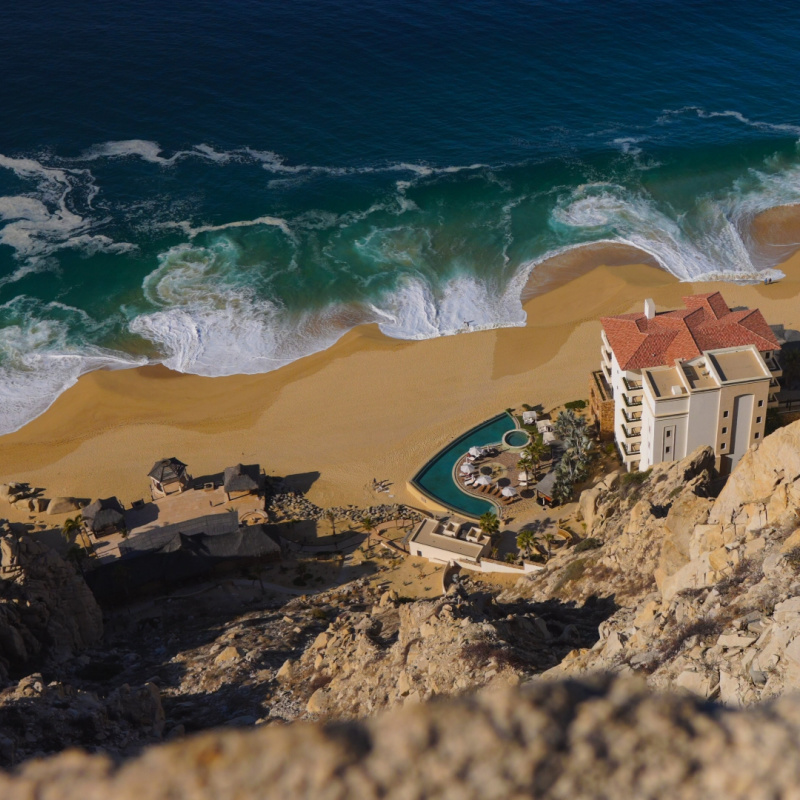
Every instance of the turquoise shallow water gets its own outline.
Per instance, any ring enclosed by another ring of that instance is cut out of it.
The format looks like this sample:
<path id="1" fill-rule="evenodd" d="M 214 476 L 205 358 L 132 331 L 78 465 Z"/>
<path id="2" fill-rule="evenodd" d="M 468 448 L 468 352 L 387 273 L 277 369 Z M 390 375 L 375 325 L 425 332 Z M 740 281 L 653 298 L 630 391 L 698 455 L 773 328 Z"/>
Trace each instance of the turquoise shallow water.
<path id="1" fill-rule="evenodd" d="M 442 3 L 320 0 L 286 3 L 140 2 L 33 0 L 6 14 L 0 30 L 0 373 L 0 432 L 13 430 L 41 412 L 85 370 L 159 362 L 186 372 L 210 375 L 265 372 L 328 346 L 355 324 L 375 321 L 388 336 L 413 339 L 526 322 L 518 295 L 541 260 L 584 243 L 615 241 L 635 245 L 678 278 L 754 279 L 781 255 L 757 248 L 749 236 L 750 220 L 763 209 L 800 201 L 800 85 L 793 79 L 800 65 L 800 6 L 785 2 L 592 2 L 586 0 Z"/>
<path id="2" fill-rule="evenodd" d="M 413 479 L 412 483 L 444 505 L 469 516 L 478 517 L 484 513 L 496 509 L 493 504 L 462 492 L 456 485 L 453 479 L 453 470 L 458 460 L 473 446 L 480 447 L 501 442 L 504 433 L 515 428 L 516 424 L 511 416 L 506 412 L 472 429 L 454 441 L 427 463 Z"/>

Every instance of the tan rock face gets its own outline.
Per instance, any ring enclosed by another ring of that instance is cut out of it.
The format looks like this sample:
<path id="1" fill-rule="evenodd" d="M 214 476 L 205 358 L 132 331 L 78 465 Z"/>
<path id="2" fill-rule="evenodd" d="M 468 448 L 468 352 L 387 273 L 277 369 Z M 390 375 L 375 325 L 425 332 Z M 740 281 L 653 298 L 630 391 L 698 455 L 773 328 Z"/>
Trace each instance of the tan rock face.
<path id="1" fill-rule="evenodd" d="M 788 698 L 758 710 L 739 711 L 711 708 L 705 700 L 648 693 L 639 681 L 550 684 L 492 692 L 435 705 L 408 702 L 406 708 L 366 721 L 333 726 L 302 724 L 267 728 L 247 733 L 223 730 L 155 747 L 119 767 L 106 758 L 72 753 L 28 764 L 17 774 L 0 776 L 0 795 L 9 800 L 38 797 L 78 800 L 109 798 L 116 800 L 209 800 L 224 797 L 253 800 L 356 797 L 362 800 L 410 798 L 481 800 L 506 797 L 583 798 L 678 797 L 684 800 L 750 800 L 763 797 L 794 797 L 800 780 L 800 761 L 786 756 L 800 748 L 800 703 Z"/>
<path id="2" fill-rule="evenodd" d="M 85 582 L 74 567 L 44 545 L 28 538 L 7 534 L 0 541 L 0 565 L 5 568 L 4 581 L 8 588 L 0 597 L 0 681 L 10 673 L 21 673 L 31 664 L 41 660 L 62 660 L 99 640 L 102 634 L 102 613 Z"/>

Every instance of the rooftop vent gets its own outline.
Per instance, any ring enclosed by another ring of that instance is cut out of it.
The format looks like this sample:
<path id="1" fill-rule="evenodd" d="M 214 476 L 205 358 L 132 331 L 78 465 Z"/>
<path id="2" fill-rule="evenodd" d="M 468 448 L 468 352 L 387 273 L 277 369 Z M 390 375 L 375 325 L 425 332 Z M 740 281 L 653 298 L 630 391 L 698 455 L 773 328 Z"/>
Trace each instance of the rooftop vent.
<path id="1" fill-rule="evenodd" d="M 647 319 L 653 319 L 655 315 L 655 305 L 653 299 L 649 298 L 644 301 L 644 314 Z"/>
<path id="2" fill-rule="evenodd" d="M 683 387 L 679 385 L 673 385 L 671 388 L 671 392 L 673 396 L 680 396 L 683 392 Z"/>

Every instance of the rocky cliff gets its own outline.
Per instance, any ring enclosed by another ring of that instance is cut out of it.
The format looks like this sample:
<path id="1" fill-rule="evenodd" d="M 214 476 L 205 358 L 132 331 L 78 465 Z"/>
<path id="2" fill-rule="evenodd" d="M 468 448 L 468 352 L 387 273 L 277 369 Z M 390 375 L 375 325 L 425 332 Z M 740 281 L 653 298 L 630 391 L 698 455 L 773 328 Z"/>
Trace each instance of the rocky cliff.
<path id="1" fill-rule="evenodd" d="M 585 493 L 581 503 L 589 534 L 600 546 L 579 555 L 572 551 L 551 563 L 547 571 L 510 594 L 535 599 L 558 593 L 577 599 L 590 593 L 614 597 L 620 608 L 599 627 L 599 640 L 591 648 L 576 650 L 547 674 L 562 676 L 600 670 L 623 673 L 642 672 L 654 687 L 678 687 L 734 705 L 750 704 L 800 686 L 800 535 L 798 505 L 800 498 L 800 424 L 794 424 L 771 435 L 758 448 L 750 449 L 715 499 L 710 452 L 702 448 L 681 463 L 657 466 L 641 484 L 609 479 L 613 487 Z"/>
<path id="2" fill-rule="evenodd" d="M 14 535 L 8 526 L 0 524 L 0 686 L 10 677 L 19 677 L 44 664 L 61 661 L 97 641 L 102 635 L 102 613 L 86 583 L 73 567 L 49 548 L 28 537 Z"/>

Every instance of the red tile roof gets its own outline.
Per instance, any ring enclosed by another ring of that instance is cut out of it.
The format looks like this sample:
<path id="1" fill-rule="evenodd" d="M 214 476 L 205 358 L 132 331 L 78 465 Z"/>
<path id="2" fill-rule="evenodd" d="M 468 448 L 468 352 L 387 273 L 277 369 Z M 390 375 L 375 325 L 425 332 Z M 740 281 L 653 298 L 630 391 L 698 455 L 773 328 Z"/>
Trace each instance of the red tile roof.
<path id="1" fill-rule="evenodd" d="M 778 341 L 758 309 L 731 310 L 719 292 L 683 297 L 685 308 L 660 313 L 649 319 L 642 313 L 625 314 L 600 319 L 609 343 L 622 370 L 633 370 L 673 364 L 676 359 L 692 359 L 707 350 L 753 344 L 761 352 L 780 349 Z"/>

